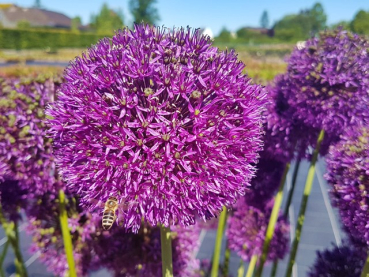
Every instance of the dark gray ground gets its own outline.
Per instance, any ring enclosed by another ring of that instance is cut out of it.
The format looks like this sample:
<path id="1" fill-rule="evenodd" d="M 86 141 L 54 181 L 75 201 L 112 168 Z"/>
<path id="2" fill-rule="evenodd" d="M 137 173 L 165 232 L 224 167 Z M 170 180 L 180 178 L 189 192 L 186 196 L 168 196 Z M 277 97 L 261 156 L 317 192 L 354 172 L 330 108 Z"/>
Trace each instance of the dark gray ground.
<path id="1" fill-rule="evenodd" d="M 294 277 L 301 277 L 305 276 L 308 269 L 313 263 L 315 259 L 317 250 L 322 250 L 331 246 L 332 243 L 341 243 L 341 238 L 345 236 L 340 229 L 337 213 L 330 204 L 327 192 L 327 185 L 323 177 L 325 167 L 322 161 L 318 165 L 311 195 L 309 199 L 306 216 L 297 258 L 297 264 L 294 269 Z M 32 239 L 24 230 L 26 224 L 20 224 L 20 230 L 21 246 L 28 272 L 30 277 L 48 277 L 54 276 L 47 272 L 46 268 L 39 262 L 37 254 L 33 255 L 29 254 L 28 249 Z M 290 211 L 291 229 L 295 228 L 296 221 L 303 191 L 304 184 L 309 166 L 307 162 L 303 162 L 300 167 L 300 173 L 298 177 L 297 184 Z M 207 231 L 202 233 L 202 241 L 201 246 L 197 254 L 197 258 L 203 259 L 205 258 L 210 259 L 213 251 L 216 231 Z M 4 263 L 4 268 L 6 272 L 6 276 L 14 276 L 15 269 L 13 262 L 14 256 L 10 247 Z M 233 252 L 230 261 L 230 268 L 232 276 L 237 276 L 237 271 L 240 261 L 239 257 Z M 277 276 L 284 276 L 288 257 L 279 264 Z M 95 277 L 111 276 L 108 271 L 103 270 L 89 275 Z M 2 228 L 0 234 L 0 251 L 2 250 L 6 241 Z M 263 276 L 270 276 L 270 265 L 266 265 Z M 292 172 L 290 172 L 287 179 L 286 191 L 290 185 Z"/>

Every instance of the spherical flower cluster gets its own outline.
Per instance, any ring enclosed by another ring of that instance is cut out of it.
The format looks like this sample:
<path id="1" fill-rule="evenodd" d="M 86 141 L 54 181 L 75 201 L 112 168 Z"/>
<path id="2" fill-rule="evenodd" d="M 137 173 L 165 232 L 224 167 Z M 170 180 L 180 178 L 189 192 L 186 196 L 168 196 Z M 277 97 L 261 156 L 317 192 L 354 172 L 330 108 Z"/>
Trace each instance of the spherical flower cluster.
<path id="1" fill-rule="evenodd" d="M 51 101 L 57 85 L 52 79 L 43 80 L 39 79 L 12 79 L 0 81 L 0 181 L 18 181 L 23 190 L 28 190 L 33 194 L 41 194 L 54 188 L 55 179 L 54 176 L 55 168 L 51 152 L 51 139 L 45 136 L 46 130 L 44 109 L 47 103 Z"/>
<path id="2" fill-rule="evenodd" d="M 331 249 L 323 251 L 318 251 L 317 254 L 318 256 L 314 264 L 310 269 L 308 273 L 308 277 L 321 277 L 325 276 L 346 277 L 348 276 L 353 277 L 360 277 L 365 261 L 366 255 L 351 246 L 347 245 L 339 246 L 335 246 Z"/>
<path id="3" fill-rule="evenodd" d="M 299 84 L 294 82 L 287 73 L 276 77 L 274 82 L 267 87 L 270 100 L 267 107 L 267 118 L 264 151 L 270 154 L 273 159 L 277 159 L 284 162 L 290 162 L 294 159 L 310 158 L 311 154 L 308 150 L 310 146 L 315 149 L 318 136 L 321 129 L 308 125 L 296 115 L 299 115 L 299 107 L 294 104 L 291 100 L 291 93 L 299 89 Z M 320 148 L 320 154 L 324 156 L 328 151 L 329 145 L 337 140 L 337 136 L 327 133 Z"/>
<path id="4" fill-rule="evenodd" d="M 112 39 L 103 39 L 80 58 L 76 58 L 65 71 L 65 80 L 58 94 L 58 100 L 49 108 L 51 130 L 58 166 L 69 188 L 80 195 L 82 204 L 92 210 L 96 208 L 93 199 L 105 202 L 110 195 L 116 197 L 121 204 L 128 203 L 128 207 L 124 212 L 124 228 L 137 231 L 143 218 L 154 227 L 157 223 L 189 225 L 194 224 L 195 217 L 208 218 L 217 216 L 224 205 L 231 206 L 239 196 L 244 194 L 255 169 L 253 164 L 257 161 L 257 151 L 261 149 L 262 113 L 266 93 L 242 73 L 244 66 L 233 52 L 219 52 L 217 48 L 211 46 L 210 38 L 190 29 L 171 30 L 145 25 L 136 25 L 133 30 L 125 29 L 117 32 Z"/>
<path id="5" fill-rule="evenodd" d="M 328 182 L 332 187 L 331 194 L 333 198 L 334 205 L 338 207 L 343 223 L 348 229 L 352 236 L 365 241 L 369 244 L 369 152 L 369 127 L 360 127 L 356 130 L 349 130 L 341 137 L 341 141 L 330 148 L 330 154 L 327 159 L 327 173 L 325 176 Z"/>
<path id="6" fill-rule="evenodd" d="M 40 261 L 45 264 L 48 270 L 58 276 L 65 276 L 69 270 L 66 257 L 65 252 L 59 218 L 59 213 L 58 204 L 55 200 L 58 196 L 52 194 L 48 195 L 44 195 L 38 199 L 34 198 L 26 210 L 27 217 L 29 221 L 27 229 L 28 233 L 33 236 L 33 242 L 30 249 L 31 253 L 35 253 L 40 252 Z M 90 219 L 91 215 L 84 214 L 79 211 L 74 198 L 69 195 L 67 204 L 68 222 L 71 232 L 74 259 L 78 276 L 86 276 L 88 272 L 93 270 L 98 269 L 98 257 L 93 254 L 85 242 L 86 238 L 89 238 L 89 234 L 95 231 L 94 220 L 92 224 Z"/>
<path id="7" fill-rule="evenodd" d="M 262 209 L 247 205 L 242 199 L 236 204 L 236 209 L 233 215 L 229 217 L 227 235 L 229 248 L 234 251 L 245 261 L 250 261 L 253 255 L 261 255 L 266 231 L 273 205 L 273 201 L 271 201 Z M 270 246 L 267 260 L 283 259 L 284 255 L 287 253 L 289 241 L 289 226 L 286 220 L 281 215 L 277 221 L 273 237 Z"/>
<path id="8" fill-rule="evenodd" d="M 294 107 L 296 112 L 293 116 L 307 125 L 319 130 L 323 129 L 332 135 L 339 136 L 346 127 L 360 122 L 365 118 L 369 118 L 369 112 L 368 108 L 369 102 L 369 54 L 367 50 L 369 46 L 369 42 L 359 36 L 343 30 L 339 29 L 322 32 L 320 36 L 306 41 L 306 46 L 301 49 L 295 48 L 288 60 L 287 74 L 291 84 L 286 91 L 289 105 Z"/>
<path id="9" fill-rule="evenodd" d="M 137 234 L 122 232 L 118 226 L 113 226 L 109 233 L 100 233 L 92 238 L 92 242 L 88 243 L 93 246 L 94 253 L 99 257 L 101 266 L 105 267 L 113 272 L 115 276 L 162 276 L 160 229 L 156 227 L 143 226 Z M 176 226 L 172 227 L 173 271 L 174 276 L 185 276 L 183 277 L 197 276 L 199 269 L 199 261 L 194 258 L 194 252 L 199 246 L 199 230 L 195 225 L 187 228 Z"/>

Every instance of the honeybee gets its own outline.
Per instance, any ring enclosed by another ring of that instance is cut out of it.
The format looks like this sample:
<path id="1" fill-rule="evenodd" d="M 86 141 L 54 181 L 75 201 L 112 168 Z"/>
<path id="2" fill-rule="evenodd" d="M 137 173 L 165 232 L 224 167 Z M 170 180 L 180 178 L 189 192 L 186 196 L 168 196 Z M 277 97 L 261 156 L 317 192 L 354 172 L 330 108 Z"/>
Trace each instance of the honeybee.
<path id="1" fill-rule="evenodd" d="M 117 198 L 112 196 L 110 197 L 109 197 L 104 206 L 104 209 L 102 219 L 102 226 L 104 230 L 109 230 L 112 226 L 114 222 L 116 219 L 116 210 L 117 210 L 119 205 L 118 202 Z"/>

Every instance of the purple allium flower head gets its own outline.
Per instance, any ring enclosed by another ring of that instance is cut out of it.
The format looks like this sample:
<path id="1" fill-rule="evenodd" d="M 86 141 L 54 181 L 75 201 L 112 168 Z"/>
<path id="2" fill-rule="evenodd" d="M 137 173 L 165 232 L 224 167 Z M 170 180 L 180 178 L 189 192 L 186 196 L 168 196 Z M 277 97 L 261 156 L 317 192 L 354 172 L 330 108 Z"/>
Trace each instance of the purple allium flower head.
<path id="1" fill-rule="evenodd" d="M 100 266 L 104 267 L 112 271 L 115 276 L 162 276 L 160 229 L 156 227 L 143 226 L 137 234 L 123 232 L 118 226 L 113 226 L 110 232 L 102 232 L 92 238 L 90 245 L 93 245 L 93 250 L 100 259 Z M 194 258 L 194 252 L 199 246 L 199 229 L 194 225 L 187 228 L 173 225 L 172 230 L 174 237 L 172 241 L 173 255 L 173 272 L 175 276 L 196 276 L 200 266 L 199 261 Z"/>
<path id="2" fill-rule="evenodd" d="M 349 245 L 345 244 L 341 246 L 334 246 L 333 249 L 328 249 L 324 251 L 317 251 L 317 258 L 314 264 L 310 269 L 308 273 L 308 277 L 349 277 L 359 277 L 363 268 L 365 261 L 366 255 L 362 252 Z"/>
<path id="3" fill-rule="evenodd" d="M 262 209 L 248 205 L 242 200 L 237 202 L 235 213 L 229 217 L 227 233 L 229 248 L 234 251 L 245 261 L 249 261 L 254 254 L 261 255 L 266 231 L 268 224 L 274 201 L 272 200 Z M 289 241 L 289 226 L 286 220 L 281 216 L 279 216 L 276 225 L 274 234 L 271 242 L 267 260 L 282 259 L 287 252 Z"/>
<path id="4" fill-rule="evenodd" d="M 308 125 L 304 121 L 299 118 L 299 108 L 295 103 L 291 102 L 291 98 L 295 97 L 296 91 L 300 89 L 299 83 L 295 83 L 287 73 L 276 77 L 274 82 L 267 88 L 270 100 L 268 104 L 267 115 L 267 122 L 264 149 L 265 153 L 270 153 L 271 157 L 285 162 L 289 162 L 293 159 L 299 160 L 303 158 L 311 159 L 311 154 L 308 150 L 310 145 L 314 150 L 318 136 L 321 129 Z M 337 141 L 338 136 L 327 133 L 320 148 L 320 154 L 324 156 L 328 151 L 330 144 Z"/>
<path id="5" fill-rule="evenodd" d="M 21 219 L 20 213 L 20 209 L 27 208 L 29 194 L 28 191 L 23 188 L 19 185 L 19 181 L 9 180 L 0 181 L 0 201 L 3 214 L 7 220 L 12 221 L 16 221 Z"/>
<path id="6" fill-rule="evenodd" d="M 117 32 L 112 39 L 103 39 L 80 58 L 76 58 L 65 71 L 65 80 L 60 89 L 57 100 L 48 110 L 48 114 L 54 118 L 50 122 L 56 157 L 60 171 L 70 189 L 79 194 L 83 205 L 93 210 L 97 206 L 90 203 L 92 198 L 104 202 L 111 196 L 117 197 L 119 202 L 132 204 L 124 213 L 124 228 L 137 231 L 143 218 L 154 227 L 157 223 L 189 225 L 194 224 L 195 215 L 205 218 L 215 217 L 224 205 L 229 206 L 240 196 L 244 194 L 255 169 L 254 164 L 261 146 L 262 120 L 261 115 L 265 101 L 265 93 L 260 86 L 252 84 L 249 78 L 241 73 L 245 65 L 238 60 L 234 52 L 219 52 L 217 48 L 211 46 L 210 38 L 190 29 L 171 30 L 145 25 L 135 25 L 133 30 L 125 29 Z"/>
<path id="7" fill-rule="evenodd" d="M 354 130 L 348 129 L 345 134 L 341 136 L 340 142 L 330 148 L 330 154 L 327 159 L 327 172 L 325 176 L 328 182 L 332 187 L 331 193 L 334 205 L 338 207 L 343 223 L 352 236 L 365 241 L 369 244 L 369 151 L 369 127 L 359 127 Z"/>
<path id="8" fill-rule="evenodd" d="M 302 49 L 295 48 L 288 60 L 288 67 L 287 71 L 291 84 L 288 88 L 286 97 L 289 103 L 296 111 L 293 117 L 318 130 L 324 129 L 327 133 L 338 137 L 346 127 L 363 121 L 364 118 L 369 119 L 369 54 L 368 50 L 369 42 L 363 38 L 344 30 L 339 29 L 322 32 L 318 38 L 313 38 L 306 41 L 306 47 Z"/>
<path id="9" fill-rule="evenodd" d="M 28 190 L 33 194 L 40 194 L 54 189 L 55 180 L 54 176 L 55 168 L 51 151 L 51 139 L 45 136 L 46 126 L 44 122 L 45 116 L 44 111 L 45 105 L 51 101 L 57 85 L 52 79 L 42 80 L 37 78 L 33 80 L 27 79 L 2 80 L 0 83 L 0 181 L 5 180 L 18 181 L 22 189 Z"/>
<path id="10" fill-rule="evenodd" d="M 59 213 L 58 204 L 56 200 L 57 195 L 50 194 L 41 196 L 37 199 L 32 199 L 31 203 L 26 210 L 27 217 L 29 221 L 27 229 L 28 233 L 32 235 L 33 239 L 33 243 L 30 249 L 31 253 L 40 253 L 40 261 L 45 264 L 48 270 L 58 276 L 65 276 L 68 271 L 68 265 L 65 252 L 59 218 Z M 96 220 L 91 220 L 92 215 L 83 213 L 79 210 L 74 199 L 71 195 L 67 195 L 68 203 L 67 201 L 68 224 L 71 230 L 71 234 L 73 247 L 73 253 L 76 266 L 77 276 L 86 276 L 88 272 L 99 268 L 99 259 L 91 250 L 86 241 L 96 229 Z"/>

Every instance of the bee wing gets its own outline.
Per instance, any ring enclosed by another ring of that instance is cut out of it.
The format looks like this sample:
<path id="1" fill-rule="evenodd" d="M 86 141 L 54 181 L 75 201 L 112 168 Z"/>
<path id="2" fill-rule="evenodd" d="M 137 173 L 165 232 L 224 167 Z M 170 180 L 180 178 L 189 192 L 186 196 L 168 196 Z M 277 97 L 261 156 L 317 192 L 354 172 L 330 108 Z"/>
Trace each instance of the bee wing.
<path id="1" fill-rule="evenodd" d="M 138 204 L 138 201 L 134 200 L 132 201 L 125 201 L 119 204 L 118 208 L 124 211 L 127 211 L 128 209 L 133 207 L 133 206 Z"/>
<path id="2" fill-rule="evenodd" d="M 91 206 L 93 205 L 98 207 L 102 209 L 105 207 L 105 203 L 101 201 L 94 198 L 90 198 L 88 201 L 90 207 Z"/>

